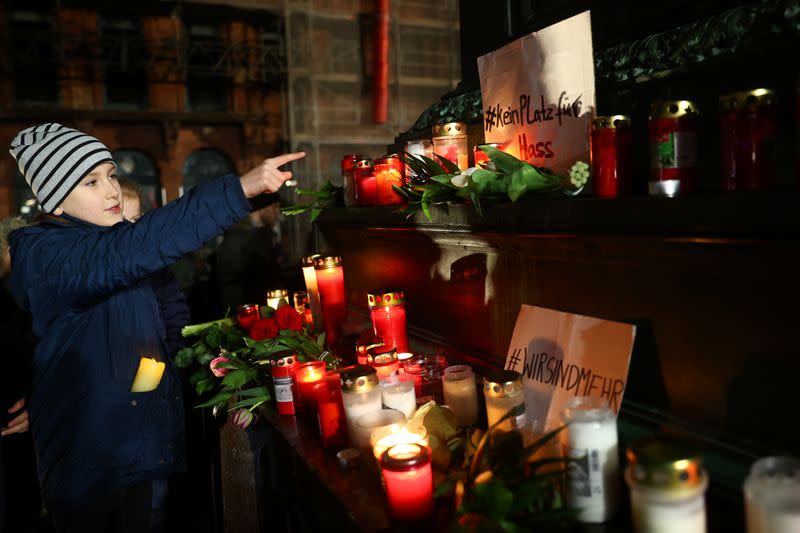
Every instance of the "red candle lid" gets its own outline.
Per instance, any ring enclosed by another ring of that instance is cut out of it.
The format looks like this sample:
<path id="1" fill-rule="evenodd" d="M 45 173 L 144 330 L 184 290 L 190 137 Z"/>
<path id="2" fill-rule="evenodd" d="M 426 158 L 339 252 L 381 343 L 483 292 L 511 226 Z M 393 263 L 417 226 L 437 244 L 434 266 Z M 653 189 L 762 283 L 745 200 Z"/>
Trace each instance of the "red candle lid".
<path id="1" fill-rule="evenodd" d="M 368 294 L 368 304 L 370 308 L 379 307 L 384 307 L 398 305 L 403 305 L 405 302 L 404 291 L 395 289 L 381 289 L 369 292 Z"/>
<path id="2" fill-rule="evenodd" d="M 398 360 L 397 352 L 394 347 L 388 347 L 381 345 L 367 349 L 367 363 L 373 365 L 383 365 L 390 364 Z"/>
<path id="3" fill-rule="evenodd" d="M 408 443 L 410 444 L 398 444 L 387 449 L 381 456 L 380 462 L 383 468 L 390 471 L 403 471 L 410 470 L 429 463 L 431 458 L 427 447 Z"/>

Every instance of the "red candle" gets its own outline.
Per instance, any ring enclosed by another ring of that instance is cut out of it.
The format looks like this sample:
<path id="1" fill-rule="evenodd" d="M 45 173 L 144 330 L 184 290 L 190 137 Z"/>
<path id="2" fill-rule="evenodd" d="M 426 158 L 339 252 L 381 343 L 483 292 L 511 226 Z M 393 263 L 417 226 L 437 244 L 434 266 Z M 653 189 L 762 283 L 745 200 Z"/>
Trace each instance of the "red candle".
<path id="1" fill-rule="evenodd" d="M 721 107 L 720 116 L 722 187 L 723 191 L 750 190 L 760 190 L 768 188 L 773 184 L 775 174 L 773 152 L 777 129 L 777 119 L 775 109 L 773 105 L 774 91 L 767 89 L 757 89 L 752 91 L 725 95 L 720 98 Z"/>
<path id="2" fill-rule="evenodd" d="M 404 164 L 397 154 L 393 154 L 388 156 L 376 159 L 374 163 L 374 171 L 377 195 L 376 202 L 377 205 L 394 205 L 403 203 L 403 198 L 394 191 L 393 186 L 402 187 L 404 180 Z"/>
<path id="3" fill-rule="evenodd" d="M 317 412 L 321 438 L 324 446 L 331 448 L 344 448 L 347 443 L 347 424 L 342 400 L 340 378 L 338 374 L 328 374 L 324 381 L 314 384 L 314 395 L 317 407 Z"/>
<path id="4" fill-rule="evenodd" d="M 401 364 L 398 358 L 396 349 L 383 346 L 370 348 L 367 352 L 367 364 L 375 369 L 377 373 L 377 377 L 379 381 L 399 372 Z"/>
<path id="5" fill-rule="evenodd" d="M 297 391 L 293 379 L 298 363 L 296 354 L 290 352 L 290 355 L 278 358 L 272 360 L 272 367 L 271 371 L 275 393 L 275 397 L 278 411 L 280 415 L 295 415 L 298 409 L 297 400 Z"/>
<path id="6" fill-rule="evenodd" d="M 595 195 L 601 198 L 614 198 L 628 194 L 632 183 L 632 132 L 630 128 L 630 118 L 624 115 L 596 117 L 593 121 L 593 130 L 591 134 L 591 156 Z"/>
<path id="7" fill-rule="evenodd" d="M 357 205 L 362 206 L 367 206 L 376 205 L 377 201 L 377 187 L 375 178 L 373 161 L 369 159 L 363 159 L 355 162 L 354 169 L 354 175 Z"/>
<path id="8" fill-rule="evenodd" d="M 490 163 L 491 159 L 489 157 L 484 151 L 478 147 L 487 145 L 495 148 L 503 152 L 508 143 L 485 143 L 482 145 L 477 145 L 473 147 L 473 151 L 474 165 L 476 167 L 487 168 L 487 163 Z M 490 167 L 491 170 L 495 167 Z"/>
<path id="9" fill-rule="evenodd" d="M 651 104 L 651 111 L 648 125 L 651 156 L 651 181 L 649 185 L 650 195 L 662 195 L 673 196 L 677 193 L 681 194 L 694 191 L 696 179 L 697 139 L 697 108 L 694 103 L 686 100 L 658 102 Z M 677 182 L 677 190 L 660 182 Z"/>
<path id="10" fill-rule="evenodd" d="M 385 451 L 381 457 L 381 467 L 391 516 L 400 520 L 418 520 L 429 516 L 433 511 L 433 482 L 430 453 L 427 447 L 416 444 L 398 444 Z"/>
<path id="11" fill-rule="evenodd" d="M 383 339 L 385 345 L 389 347 L 395 347 L 398 352 L 408 352 L 408 346 L 404 292 L 399 290 L 379 290 L 368 294 L 368 302 L 375 335 Z"/>
<path id="12" fill-rule="evenodd" d="M 315 269 L 321 302 L 323 319 L 325 326 L 327 346 L 332 349 L 336 346 L 341 336 L 342 327 L 347 317 L 342 259 L 337 256 L 320 256 L 315 261 Z"/>
<path id="13" fill-rule="evenodd" d="M 259 318 L 259 306 L 256 304 L 242 304 L 237 309 L 237 317 L 239 325 L 242 329 L 248 330 Z"/>
<path id="14" fill-rule="evenodd" d="M 301 412 L 312 413 L 316 409 L 314 398 L 314 385 L 325 380 L 326 372 L 326 366 L 324 362 L 320 361 L 311 361 L 297 366 L 295 374 L 295 380 L 300 401 Z"/>

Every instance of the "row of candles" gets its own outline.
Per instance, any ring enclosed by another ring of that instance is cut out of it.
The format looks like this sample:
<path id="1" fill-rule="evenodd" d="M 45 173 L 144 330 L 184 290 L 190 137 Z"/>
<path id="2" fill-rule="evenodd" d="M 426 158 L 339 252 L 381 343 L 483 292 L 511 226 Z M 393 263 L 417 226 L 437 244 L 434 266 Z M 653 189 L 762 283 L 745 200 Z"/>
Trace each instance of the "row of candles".
<path id="1" fill-rule="evenodd" d="M 413 355 L 408 349 L 404 290 L 377 290 L 366 295 L 374 330 L 356 341 L 356 365 L 328 372 L 323 361 L 300 363 L 294 353 L 288 353 L 273 362 L 272 373 L 278 412 L 284 415 L 303 413 L 316 417 L 323 445 L 330 448 L 370 448 L 382 475 L 392 516 L 408 520 L 425 517 L 433 510 L 431 456 L 425 426 L 408 422 L 418 407 L 432 400 L 452 410 L 460 427 L 469 427 L 478 423 L 479 405 L 476 376 L 468 365 L 452 365 L 441 355 Z M 648 439 L 630 445 L 624 478 L 629 487 L 634 525 L 638 532 L 706 532 L 705 492 L 709 482 L 700 457 L 681 445 L 668 441 Z M 561 417 L 567 428 L 564 438 L 564 455 L 573 459 L 567 486 L 567 498 L 583 523 L 602 523 L 614 516 L 619 500 L 619 464 L 616 416 L 601 399 L 577 397 L 566 403 Z M 756 462 L 744 486 L 749 533 L 786 533 L 800 531 L 800 460 L 784 457 L 769 457 Z M 304 259 L 308 306 L 319 316 L 330 340 L 338 338 L 346 315 L 342 261 L 338 256 L 313 256 Z M 525 417 L 523 380 L 518 372 L 501 370 L 489 373 L 483 380 L 483 394 L 489 428 L 498 423 L 506 413 L 515 408 L 519 414 L 497 425 L 498 431 L 519 431 L 530 440 L 534 422 Z M 275 308 L 288 294 L 284 291 L 273 291 L 267 304 Z M 307 312 L 303 295 L 295 301 L 299 313 Z"/>

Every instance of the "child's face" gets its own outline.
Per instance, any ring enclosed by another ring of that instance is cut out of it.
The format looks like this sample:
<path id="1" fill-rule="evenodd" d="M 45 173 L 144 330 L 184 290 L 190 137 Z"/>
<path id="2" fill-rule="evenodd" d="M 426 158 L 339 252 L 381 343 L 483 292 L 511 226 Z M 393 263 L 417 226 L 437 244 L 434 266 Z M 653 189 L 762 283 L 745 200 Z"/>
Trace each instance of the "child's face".
<path id="1" fill-rule="evenodd" d="M 101 226 L 111 226 L 123 220 L 122 211 L 122 198 L 121 189 L 116 177 L 116 167 L 111 163 L 103 163 L 82 179 L 53 213 L 57 215 L 65 213 L 85 221 Z"/>
<path id="2" fill-rule="evenodd" d="M 131 222 L 135 222 L 142 216 L 141 203 L 139 197 L 136 195 L 123 194 L 122 217 Z"/>

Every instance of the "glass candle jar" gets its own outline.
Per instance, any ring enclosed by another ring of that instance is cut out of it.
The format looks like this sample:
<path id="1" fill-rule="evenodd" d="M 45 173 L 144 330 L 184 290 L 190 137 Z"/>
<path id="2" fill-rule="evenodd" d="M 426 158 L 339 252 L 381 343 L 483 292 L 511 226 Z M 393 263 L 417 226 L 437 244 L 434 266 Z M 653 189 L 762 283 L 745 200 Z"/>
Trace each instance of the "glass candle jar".
<path id="1" fill-rule="evenodd" d="M 444 397 L 442 379 L 444 370 L 447 366 L 447 361 L 445 357 L 438 355 L 420 355 L 407 360 L 405 367 L 405 373 L 415 379 L 415 389 L 417 404 L 418 407 L 430 401 L 435 401 L 440 404 L 444 404 Z"/>
<path id="2" fill-rule="evenodd" d="M 372 367 L 361 365 L 355 365 L 340 371 L 343 404 L 348 428 L 348 433 L 351 445 L 358 446 L 356 427 L 356 422 L 361 415 L 382 409 L 381 392 L 378 383 L 376 371 Z"/>
<path id="3" fill-rule="evenodd" d="M 708 477 L 703 468 L 701 459 L 682 444 L 672 441 L 648 438 L 633 443 L 627 451 L 628 465 L 625 471 L 625 480 L 630 489 L 633 520 L 635 531 L 645 533 L 706 533 L 706 514 L 704 496 L 708 483 Z"/>
<path id="4" fill-rule="evenodd" d="M 752 91 L 729 94 L 720 97 L 720 148 L 723 191 L 750 190 L 761 190 L 769 188 L 773 183 L 775 172 L 774 151 L 777 132 L 777 120 L 774 105 L 774 91 L 767 89 L 757 89 Z"/>
<path id="5" fill-rule="evenodd" d="M 431 454 L 427 447 L 416 444 L 400 444 L 387 449 L 381 456 L 380 462 L 382 475 L 385 485 L 390 514 L 394 519 L 411 521 L 423 519 L 433 513 L 433 480 L 431 464 Z"/>
<path id="6" fill-rule="evenodd" d="M 297 291 L 293 293 L 293 302 L 295 310 L 303 317 L 303 322 L 307 325 L 313 325 L 313 316 L 310 305 L 308 293 L 305 291 Z"/>
<path id="7" fill-rule="evenodd" d="M 744 491 L 748 533 L 793 533 L 800 532 L 800 459 L 792 457 L 765 457 L 754 463 L 744 484 Z"/>
<path id="8" fill-rule="evenodd" d="M 408 352 L 408 347 L 405 304 L 404 291 L 391 289 L 373 291 L 368 294 L 368 305 L 375 335 L 381 338 L 386 346 L 395 347 L 399 353 Z"/>
<path id="9" fill-rule="evenodd" d="M 340 380 L 338 375 L 330 373 L 326 375 L 324 380 L 315 385 L 313 390 L 316 406 L 321 439 L 324 447 L 329 448 L 344 448 L 347 444 L 347 424 L 343 404 Z"/>
<path id="10" fill-rule="evenodd" d="M 392 446 L 403 444 L 416 444 L 427 447 L 429 446 L 429 440 L 427 430 L 423 424 L 414 422 L 401 423 L 394 424 L 377 429 L 371 433 L 370 444 L 374 456 L 378 462 L 384 452 Z"/>
<path id="11" fill-rule="evenodd" d="M 405 373 L 405 367 L 408 361 L 414 358 L 414 354 L 410 352 L 398 352 L 398 359 L 400 363 L 400 373 L 403 374 Z"/>
<path id="12" fill-rule="evenodd" d="M 397 357 L 397 351 L 393 348 L 388 348 L 384 345 L 371 348 L 367 351 L 367 364 L 375 368 L 379 380 L 384 379 L 390 376 L 397 374 L 400 368 L 400 363 Z"/>
<path id="13" fill-rule="evenodd" d="M 316 274 L 314 264 L 314 262 L 321 254 L 314 254 L 312 255 L 303 257 L 302 262 L 302 269 L 306 287 L 309 298 L 309 302 L 315 328 L 320 329 L 324 328 L 324 323 L 322 317 L 320 298 Z"/>
<path id="14" fill-rule="evenodd" d="M 315 259 L 315 270 L 319 289 L 323 320 L 325 324 L 326 343 L 330 350 L 335 348 L 341 336 L 342 327 L 347 317 L 342 259 L 338 256 L 320 256 Z"/>
<path id="15" fill-rule="evenodd" d="M 649 138 L 651 157 L 651 180 L 649 184 L 649 194 L 656 196 L 676 196 L 680 193 L 692 192 L 695 188 L 696 175 L 697 141 L 696 129 L 698 112 L 695 104 L 687 100 L 656 102 L 652 104 L 649 120 Z"/>
<path id="16" fill-rule="evenodd" d="M 500 431 L 519 431 L 525 434 L 527 430 L 527 421 L 525 413 L 524 392 L 523 382 L 520 373 L 508 370 L 493 370 L 484 378 L 484 395 L 486 404 L 488 427 L 491 428 L 501 420 L 512 409 L 522 410 L 518 414 L 503 421 L 495 428 Z"/>
<path id="17" fill-rule="evenodd" d="M 362 159 L 355 162 L 354 167 L 354 176 L 356 195 L 356 204 L 360 206 L 369 206 L 377 204 L 377 189 L 374 171 L 374 162 L 370 159 Z"/>
<path id="18" fill-rule="evenodd" d="M 276 310 L 280 304 L 283 299 L 288 303 L 288 291 L 285 289 L 274 289 L 266 291 L 266 305 Z"/>
<path id="19" fill-rule="evenodd" d="M 432 127 L 433 140 L 433 149 L 434 153 L 449 160 L 463 170 L 469 168 L 468 159 L 468 146 L 466 124 L 459 122 L 450 122 L 452 123 L 437 124 Z"/>
<path id="20" fill-rule="evenodd" d="M 376 347 L 383 346 L 384 344 L 382 339 L 369 332 L 364 332 L 355 343 L 355 348 L 358 365 L 368 365 L 368 357 L 367 353 L 369 349 Z"/>
<path id="21" fill-rule="evenodd" d="M 237 319 L 240 327 L 245 330 L 249 330 L 252 325 L 259 319 L 259 306 L 256 304 L 244 304 L 237 307 Z"/>
<path id="22" fill-rule="evenodd" d="M 395 205 L 404 203 L 403 198 L 394 191 L 393 186 L 401 187 L 404 182 L 404 169 L 405 165 L 399 155 L 393 154 L 375 160 L 373 169 L 375 177 L 376 193 L 376 205 Z"/>
<path id="23" fill-rule="evenodd" d="M 299 364 L 296 354 L 289 352 L 288 354 L 271 360 L 271 373 L 273 380 L 273 384 L 278 413 L 282 415 L 295 415 L 299 410 L 299 399 L 294 381 L 294 375 Z"/>
<path id="24" fill-rule="evenodd" d="M 567 426 L 564 447 L 565 456 L 575 461 L 568 465 L 569 471 L 567 482 L 567 500 L 570 506 L 578 510 L 577 520 L 586 523 L 601 523 L 610 519 L 615 512 L 618 504 L 620 491 L 617 426 L 615 414 L 609 409 L 607 401 L 592 397 L 573 397 L 565 403 L 561 416 L 563 421 Z"/>
<path id="25" fill-rule="evenodd" d="M 630 194 L 632 184 L 633 162 L 632 144 L 633 140 L 630 118 L 624 115 L 598 116 L 593 121 L 593 128 L 591 134 L 591 148 L 592 176 L 594 187 L 594 194 L 601 198 L 614 198 Z"/>
<path id="26" fill-rule="evenodd" d="M 361 448 L 369 446 L 372 433 L 376 430 L 393 425 L 405 423 L 406 419 L 402 412 L 392 409 L 381 409 L 379 410 L 370 412 L 362 415 L 357 419 L 355 424 L 356 432 L 356 441 L 357 447 Z"/>
<path id="27" fill-rule="evenodd" d="M 394 409 L 403 412 L 407 419 L 413 415 L 417 408 L 414 378 L 406 374 L 398 374 L 389 376 L 380 380 L 383 406 L 389 409 Z"/>
<path id="28" fill-rule="evenodd" d="M 314 401 L 314 385 L 325 380 L 326 372 L 326 364 L 322 361 L 309 361 L 311 362 L 302 363 L 297 366 L 294 377 L 298 392 L 300 407 L 300 411 L 304 413 L 313 413 L 316 408 Z"/>
<path id="29" fill-rule="evenodd" d="M 445 368 L 443 376 L 443 391 L 445 404 L 451 409 L 456 416 L 459 426 L 464 427 L 474 425 L 478 418 L 478 400 L 475 376 L 471 368 L 465 365 L 456 365 Z"/>
<path id="30" fill-rule="evenodd" d="M 482 145 L 475 145 L 473 148 L 473 156 L 474 166 L 484 168 L 490 170 L 495 170 L 495 167 L 489 156 L 479 147 L 482 146 L 490 146 L 499 150 L 505 150 L 508 143 L 485 143 Z"/>
<path id="31" fill-rule="evenodd" d="M 405 151 L 408 155 L 418 157 L 422 156 L 433 160 L 433 150 L 432 141 L 428 139 L 419 139 L 417 140 L 410 140 L 406 142 Z M 416 184 L 417 175 L 408 164 L 406 167 L 405 178 L 409 183 Z"/>
<path id="32" fill-rule="evenodd" d="M 356 194 L 354 172 L 355 162 L 364 158 L 361 154 L 349 154 L 344 156 L 341 161 L 342 182 L 344 202 L 347 207 L 358 205 L 356 203 Z"/>

